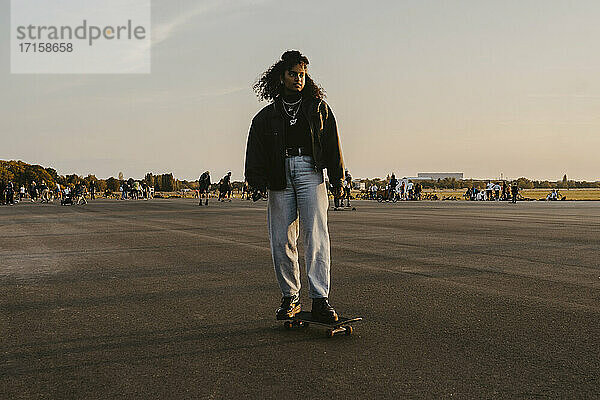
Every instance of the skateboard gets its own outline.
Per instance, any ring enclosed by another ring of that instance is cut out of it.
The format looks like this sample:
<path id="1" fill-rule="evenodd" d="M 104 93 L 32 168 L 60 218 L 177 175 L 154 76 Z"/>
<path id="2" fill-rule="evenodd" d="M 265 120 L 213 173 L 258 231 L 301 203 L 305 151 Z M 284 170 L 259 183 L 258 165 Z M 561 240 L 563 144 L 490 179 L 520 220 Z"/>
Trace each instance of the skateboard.
<path id="1" fill-rule="evenodd" d="M 356 207 L 351 207 L 351 209 L 348 207 L 335 207 L 334 206 L 333 211 L 356 211 Z"/>
<path id="2" fill-rule="evenodd" d="M 329 323 L 316 320 L 312 316 L 311 312 L 305 311 L 301 311 L 293 317 L 284 321 L 284 328 L 289 330 L 295 327 L 307 327 L 311 324 L 327 327 L 327 337 L 331 338 L 336 334 L 343 332 L 346 335 L 350 335 L 354 332 L 351 324 L 362 320 L 362 317 L 348 318 L 338 317 L 338 321 Z"/>

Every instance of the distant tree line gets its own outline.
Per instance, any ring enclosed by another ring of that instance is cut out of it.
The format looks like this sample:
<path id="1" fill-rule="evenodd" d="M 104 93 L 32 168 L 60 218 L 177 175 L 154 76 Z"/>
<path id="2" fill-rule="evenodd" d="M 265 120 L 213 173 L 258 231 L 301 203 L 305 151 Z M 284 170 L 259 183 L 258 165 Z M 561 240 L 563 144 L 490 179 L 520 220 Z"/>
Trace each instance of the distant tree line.
<path id="1" fill-rule="evenodd" d="M 544 181 L 534 180 L 530 180 L 524 177 L 517 178 L 518 186 L 523 189 L 557 189 L 600 188 L 600 181 L 592 182 L 568 180 L 565 174 L 562 180 L 554 181 L 542 180 Z M 434 180 L 418 180 L 424 189 L 465 189 L 474 187 L 480 189 L 485 188 L 487 182 L 502 182 L 503 180 L 497 179 L 478 180 L 470 179 L 458 180 L 454 178 L 445 178 Z M 365 179 L 361 181 L 366 183 L 366 187 L 370 187 L 373 184 L 380 186 L 387 184 L 390 178 L 386 176 L 386 179 Z M 512 182 L 512 180 L 504 180 L 506 182 Z"/>
<path id="2" fill-rule="evenodd" d="M 78 182 L 82 182 L 89 188 L 92 184 L 99 191 L 111 190 L 113 193 L 118 191 L 123 182 L 127 182 L 130 186 L 136 179 L 130 178 L 125 180 L 121 172 L 119 175 L 120 179 L 113 177 L 105 179 L 98 179 L 95 175 L 81 176 L 75 174 L 59 175 L 54 168 L 46 168 L 39 165 L 33 165 L 20 161 L 6 161 L 0 160 L 0 185 L 3 187 L 8 181 L 12 181 L 16 189 L 23 185 L 28 188 L 33 180 L 39 185 L 43 180 L 47 184 L 52 187 L 57 183 L 63 186 L 73 186 Z M 154 187 L 156 191 L 173 192 L 184 188 L 197 189 L 197 182 L 180 181 L 174 178 L 172 173 L 156 175 L 152 173 L 147 173 L 144 178 L 139 180 L 144 182 L 148 185 Z"/>
<path id="3" fill-rule="evenodd" d="M 29 164 L 22 161 L 6 161 L 0 160 L 0 186 L 4 186 L 8 181 L 12 181 L 17 189 L 22 185 L 27 187 L 33 181 L 39 184 L 43 180 L 50 186 L 58 183 L 63 186 L 74 186 L 79 180 L 89 187 L 93 184 L 99 192 L 107 189 L 113 192 L 117 192 L 124 181 L 131 185 L 136 180 L 132 178 L 125 180 L 122 173 L 118 173 L 118 178 L 98 179 L 95 175 L 79 176 L 75 174 L 65 175 L 59 175 L 55 169 Z M 160 174 L 147 173 L 144 178 L 138 181 L 143 181 L 149 186 L 153 186 L 155 191 L 170 192 L 186 189 L 198 189 L 198 181 L 176 180 L 172 173 Z M 529 189 L 539 188 L 544 189 L 591 188 L 600 188 L 600 181 L 593 182 L 569 180 L 565 174 L 562 179 L 557 181 L 551 181 L 545 180 L 541 181 L 528 179 L 523 177 L 517 179 L 520 188 Z M 434 180 L 419 180 L 424 189 L 451 189 L 484 188 L 488 181 L 501 182 L 501 180 L 482 180 L 446 178 Z M 360 180 L 368 187 L 374 184 L 380 187 L 389 183 L 390 175 L 384 179 L 378 178 Z M 240 190 L 243 182 L 232 182 L 233 190 Z M 215 190 L 218 185 L 218 181 L 213 183 L 211 189 Z"/>
<path id="4" fill-rule="evenodd" d="M 542 180 L 531 180 L 524 177 L 516 179 L 520 188 L 525 189 L 557 189 L 580 188 L 600 188 L 600 181 L 593 182 L 569 180 L 565 179 L 556 181 Z M 485 188 L 487 182 L 502 182 L 503 180 L 496 180 L 492 179 L 486 180 L 475 180 L 471 179 L 459 180 L 452 178 L 447 178 L 431 181 L 421 181 L 424 188 L 456 189 L 467 188 Z M 507 182 L 511 182 L 514 180 L 505 180 Z"/>

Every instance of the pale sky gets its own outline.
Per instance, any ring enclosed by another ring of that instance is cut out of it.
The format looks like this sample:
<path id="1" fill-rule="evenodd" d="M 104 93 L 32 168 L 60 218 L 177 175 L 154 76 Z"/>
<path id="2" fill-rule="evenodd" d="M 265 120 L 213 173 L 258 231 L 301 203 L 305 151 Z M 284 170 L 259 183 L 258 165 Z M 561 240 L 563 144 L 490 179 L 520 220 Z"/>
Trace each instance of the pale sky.
<path id="1" fill-rule="evenodd" d="M 196 179 L 203 170 L 210 170 L 214 181 L 231 169 L 235 180 L 242 179 L 247 133 L 251 119 L 266 103 L 259 103 L 251 87 L 258 76 L 280 57 L 285 49 L 298 49 L 310 58 L 310 75 L 325 88 L 338 123 L 345 162 L 354 177 L 383 177 L 392 172 L 400 176 L 415 176 L 419 172 L 464 172 L 467 178 L 523 177 L 558 180 L 566 173 L 570 179 L 600 180 L 600 44 L 600 3 L 596 0 L 565 1 L 561 0 L 365 1 L 242 1 L 156 0 L 152 2 L 152 74 L 143 75 L 10 75 L 10 0 L 0 0 L 0 159 L 17 159 L 56 168 L 59 173 L 93 174 L 102 179 L 123 172 L 126 177 L 142 178 L 146 172 L 172 173 L 179 179 Z"/>

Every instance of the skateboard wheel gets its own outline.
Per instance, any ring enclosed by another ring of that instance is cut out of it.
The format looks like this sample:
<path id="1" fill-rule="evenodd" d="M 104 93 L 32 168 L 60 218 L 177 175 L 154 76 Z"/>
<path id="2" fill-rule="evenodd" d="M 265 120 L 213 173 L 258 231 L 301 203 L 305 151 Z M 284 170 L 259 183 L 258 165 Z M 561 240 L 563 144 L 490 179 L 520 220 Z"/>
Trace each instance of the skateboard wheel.
<path id="1" fill-rule="evenodd" d="M 334 331 L 332 330 L 328 330 L 327 332 L 327 336 L 328 338 L 332 338 L 334 335 Z"/>
<path id="2" fill-rule="evenodd" d="M 345 335 L 351 335 L 353 332 L 353 328 L 351 326 L 347 326 L 346 328 L 345 326 Z"/>
<path id="3" fill-rule="evenodd" d="M 287 321 L 285 322 L 284 323 L 284 328 L 288 330 L 292 328 L 292 323 L 291 321 Z"/>

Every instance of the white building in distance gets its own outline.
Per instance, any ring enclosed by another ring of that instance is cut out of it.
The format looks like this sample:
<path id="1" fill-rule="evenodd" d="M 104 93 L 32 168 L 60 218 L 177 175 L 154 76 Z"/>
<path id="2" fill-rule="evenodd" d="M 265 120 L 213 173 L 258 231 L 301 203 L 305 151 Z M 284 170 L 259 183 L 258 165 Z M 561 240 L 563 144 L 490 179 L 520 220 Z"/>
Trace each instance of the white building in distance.
<path id="1" fill-rule="evenodd" d="M 445 178 L 460 180 L 464 179 L 464 173 L 418 173 L 417 176 L 418 178 L 425 179 L 429 178 L 433 180 L 442 179 L 447 179 Z"/>

